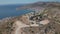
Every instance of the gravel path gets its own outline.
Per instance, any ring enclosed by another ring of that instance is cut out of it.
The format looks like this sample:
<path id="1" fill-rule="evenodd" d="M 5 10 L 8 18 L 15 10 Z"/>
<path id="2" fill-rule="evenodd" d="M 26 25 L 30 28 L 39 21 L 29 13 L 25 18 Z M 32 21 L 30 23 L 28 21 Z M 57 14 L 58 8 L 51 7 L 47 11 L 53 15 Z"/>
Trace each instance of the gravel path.
<path id="1" fill-rule="evenodd" d="M 20 29 L 24 27 L 28 27 L 30 26 L 23 23 L 21 21 L 17 21 L 15 22 L 17 26 L 17 27 L 15 31 L 15 34 L 21 34 Z"/>

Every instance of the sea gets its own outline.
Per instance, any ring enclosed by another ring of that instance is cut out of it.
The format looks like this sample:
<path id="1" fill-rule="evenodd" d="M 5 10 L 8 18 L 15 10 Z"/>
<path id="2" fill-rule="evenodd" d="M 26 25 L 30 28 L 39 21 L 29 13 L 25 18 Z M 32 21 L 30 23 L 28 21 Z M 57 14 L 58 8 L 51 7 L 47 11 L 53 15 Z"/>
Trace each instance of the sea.
<path id="1" fill-rule="evenodd" d="M 12 5 L 0 5 L 0 19 L 8 17 L 20 16 L 21 15 L 31 12 L 30 10 L 16 10 L 16 8 L 18 8 L 26 4 L 14 4 Z"/>

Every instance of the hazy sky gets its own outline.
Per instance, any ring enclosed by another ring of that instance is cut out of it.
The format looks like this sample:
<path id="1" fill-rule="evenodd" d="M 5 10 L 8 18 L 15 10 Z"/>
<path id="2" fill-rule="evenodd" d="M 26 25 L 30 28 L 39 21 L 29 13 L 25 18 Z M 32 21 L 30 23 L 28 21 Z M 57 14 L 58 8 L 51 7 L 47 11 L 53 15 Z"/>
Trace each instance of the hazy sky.
<path id="1" fill-rule="evenodd" d="M 40 1 L 60 1 L 60 0 L 0 0 L 0 5 L 12 4 L 21 4 L 28 3 L 32 3 Z"/>

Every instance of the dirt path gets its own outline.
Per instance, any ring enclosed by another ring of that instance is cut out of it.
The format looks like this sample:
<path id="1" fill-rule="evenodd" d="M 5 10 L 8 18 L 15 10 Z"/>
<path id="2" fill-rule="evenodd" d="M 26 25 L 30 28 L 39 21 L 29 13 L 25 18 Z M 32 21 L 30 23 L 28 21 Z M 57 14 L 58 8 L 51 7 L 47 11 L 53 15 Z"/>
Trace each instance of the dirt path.
<path id="1" fill-rule="evenodd" d="M 29 27 L 29 25 L 24 24 L 20 21 L 16 21 L 15 24 L 16 22 L 17 27 L 15 31 L 15 34 L 21 34 L 20 29 L 21 28 L 25 27 Z"/>

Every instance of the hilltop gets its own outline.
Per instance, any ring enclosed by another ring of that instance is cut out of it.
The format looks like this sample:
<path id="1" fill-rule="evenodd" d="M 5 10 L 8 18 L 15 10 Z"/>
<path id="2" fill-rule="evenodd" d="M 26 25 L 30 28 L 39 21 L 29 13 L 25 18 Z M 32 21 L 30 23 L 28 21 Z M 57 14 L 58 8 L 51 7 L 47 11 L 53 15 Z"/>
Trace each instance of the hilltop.
<path id="1" fill-rule="evenodd" d="M 19 10 L 24 10 L 25 9 L 33 11 L 32 12 L 25 14 L 24 14 L 20 16 L 13 17 L 5 18 L 1 20 L 0 21 L 1 25 L 0 23 L 0 34 L 60 34 L 60 3 L 54 2 L 36 2 L 38 3 L 28 4 L 23 6 L 19 8 L 16 9 Z"/>

